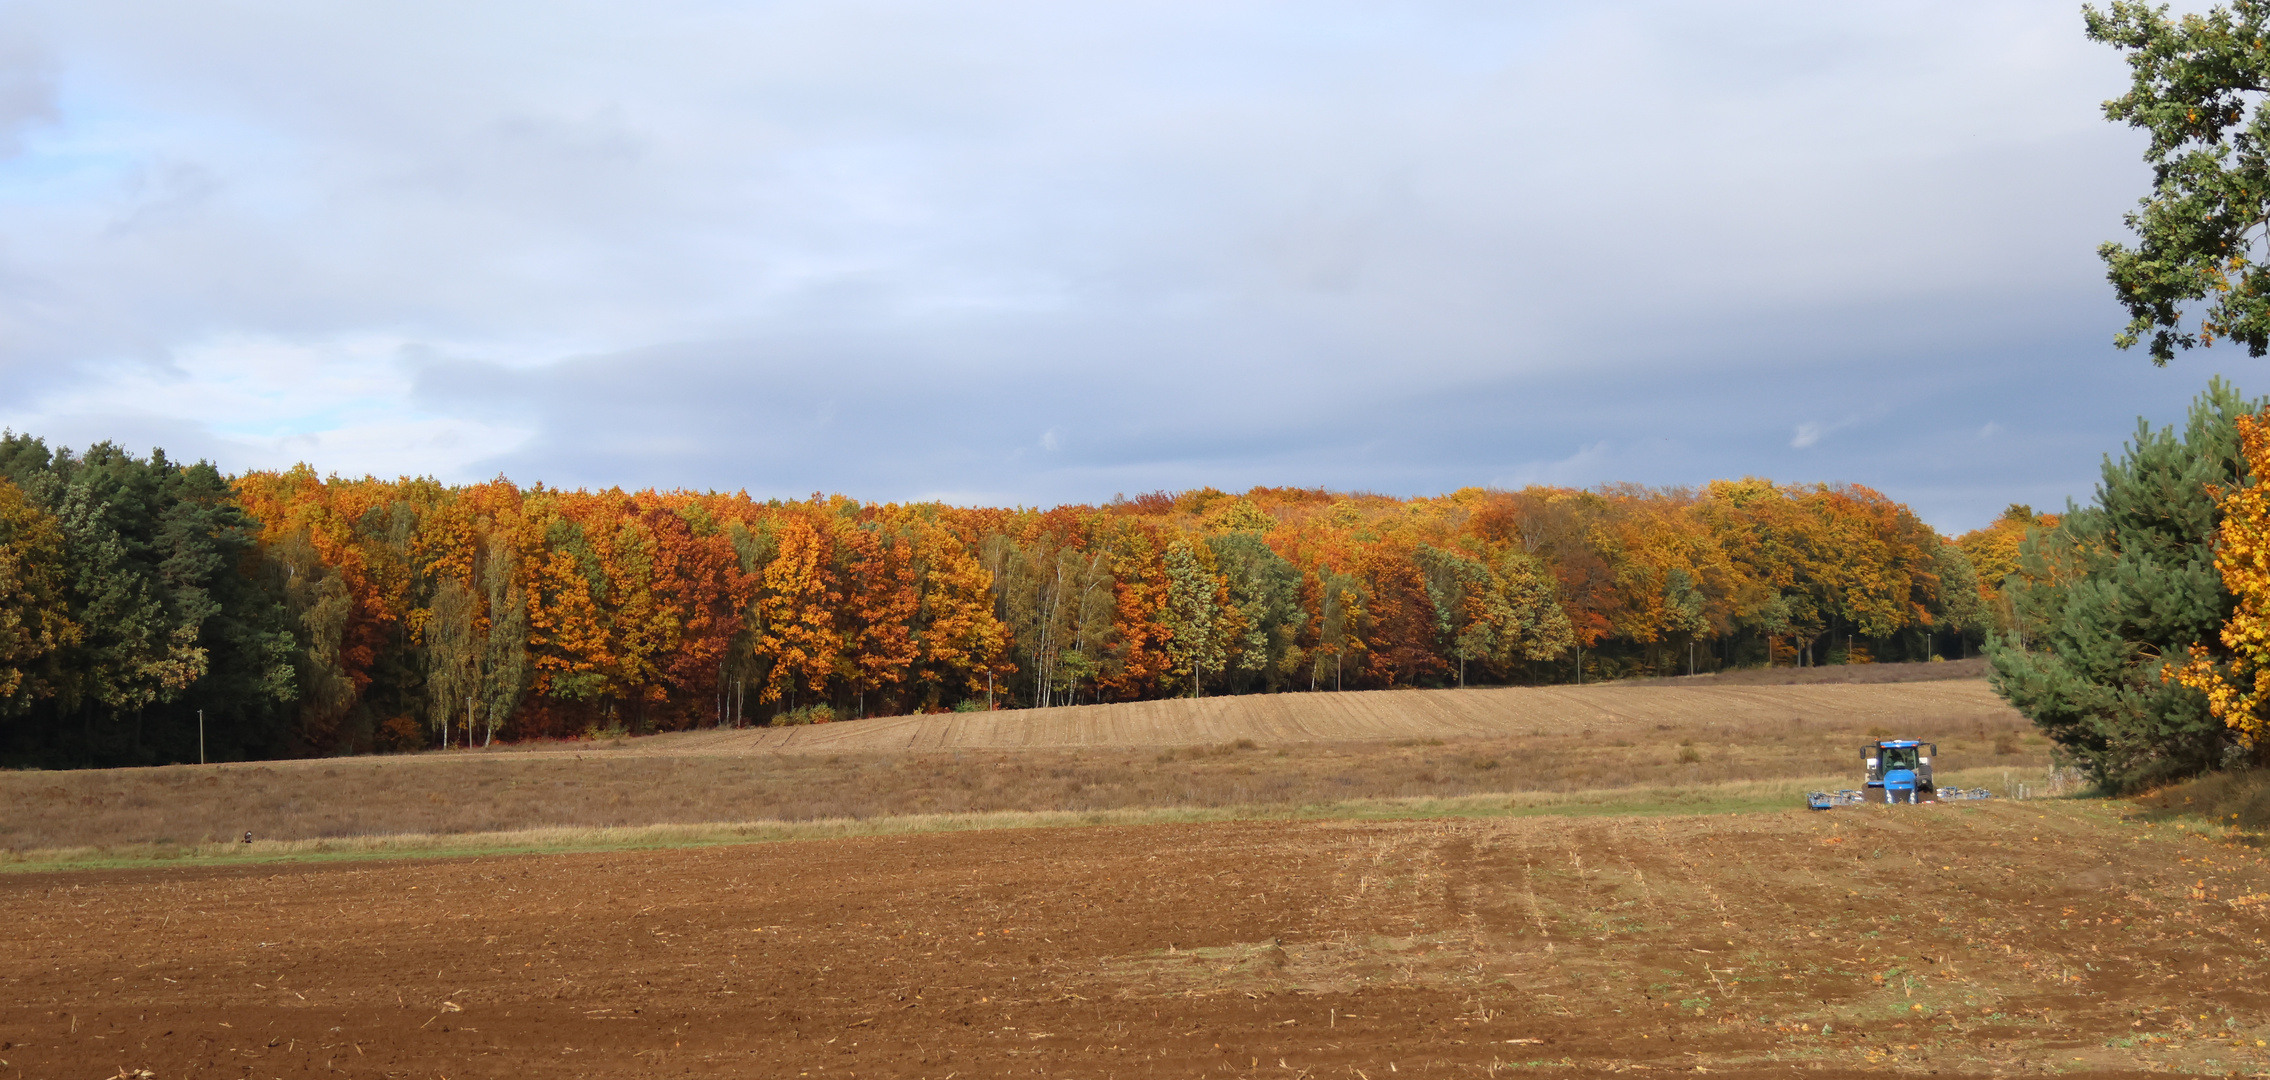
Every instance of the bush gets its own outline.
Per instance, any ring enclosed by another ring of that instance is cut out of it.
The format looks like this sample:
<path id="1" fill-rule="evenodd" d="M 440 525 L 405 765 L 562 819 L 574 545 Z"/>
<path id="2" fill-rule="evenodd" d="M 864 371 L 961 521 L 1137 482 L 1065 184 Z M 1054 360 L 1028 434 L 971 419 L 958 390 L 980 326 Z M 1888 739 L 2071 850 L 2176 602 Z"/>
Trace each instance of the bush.
<path id="1" fill-rule="evenodd" d="M 437 741 L 419 721 L 409 715 L 399 715 L 389 718 L 379 725 L 377 733 L 377 742 L 380 749 L 395 752 L 412 752 L 433 747 Z"/>
<path id="2" fill-rule="evenodd" d="M 837 718 L 831 706 L 825 703 L 813 705 L 792 709 L 776 715 L 771 723 L 777 726 L 790 726 L 832 722 Z"/>

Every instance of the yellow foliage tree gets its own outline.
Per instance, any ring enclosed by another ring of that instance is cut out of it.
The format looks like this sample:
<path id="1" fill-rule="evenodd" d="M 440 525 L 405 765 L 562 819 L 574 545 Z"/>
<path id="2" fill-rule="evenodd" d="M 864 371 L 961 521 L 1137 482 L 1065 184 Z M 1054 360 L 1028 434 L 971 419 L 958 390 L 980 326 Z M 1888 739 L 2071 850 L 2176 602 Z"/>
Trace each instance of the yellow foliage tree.
<path id="1" fill-rule="evenodd" d="M 825 693 L 843 643 L 835 622 L 835 609 L 842 597 L 832 573 L 832 538 L 803 513 L 785 514 L 779 524 L 777 554 L 762 570 L 757 600 L 758 634 L 754 649 L 757 659 L 769 667 L 759 700 L 778 701 L 800 689 L 817 696 Z"/>
<path id="2" fill-rule="evenodd" d="M 916 616 L 919 663 L 926 680 L 941 694 L 976 694 L 984 691 L 1009 644 L 1009 631 L 995 616 L 991 593 L 993 577 L 962 539 L 940 525 L 917 518 L 911 522 L 915 530 L 915 558 L 921 593 Z"/>
<path id="3" fill-rule="evenodd" d="M 0 716 L 24 711 L 32 701 L 53 696 L 61 674 L 56 667 L 58 651 L 79 641 L 79 627 L 70 619 L 64 597 L 62 532 L 55 518 L 30 503 L 15 484 L 0 479 Z"/>
<path id="4" fill-rule="evenodd" d="M 2234 488 L 2208 487 L 2222 516 L 2217 532 L 2215 563 L 2226 588 L 2236 600 L 2236 608 L 2218 635 L 2227 653 L 2220 658 L 2202 642 L 2191 645 L 2187 662 L 2170 677 L 2206 695 L 2209 710 L 2249 746 L 2257 746 L 2265 730 L 2264 703 L 2270 700 L 2270 488 L 2262 480 L 2270 477 L 2270 413 L 2236 418 L 2247 475 L 2255 478 Z"/>

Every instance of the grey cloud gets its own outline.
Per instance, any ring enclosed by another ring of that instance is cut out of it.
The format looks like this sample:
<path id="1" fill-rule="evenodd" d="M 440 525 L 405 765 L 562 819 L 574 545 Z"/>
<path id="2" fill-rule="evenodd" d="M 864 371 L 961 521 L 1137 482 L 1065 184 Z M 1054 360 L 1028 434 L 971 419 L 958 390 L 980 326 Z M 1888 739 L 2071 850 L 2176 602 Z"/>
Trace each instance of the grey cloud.
<path id="1" fill-rule="evenodd" d="M 36 126 L 58 119 L 53 61 L 31 38 L 26 28 L 0 20 L 0 160 L 23 153 L 25 136 Z"/>
<path id="2" fill-rule="evenodd" d="M 2099 456 L 2129 435 L 2137 412 L 2173 421 L 2209 370 L 2115 366 L 2106 383 L 2072 377 L 2105 350 L 2074 334 L 2030 349 L 1933 343 L 1900 352 L 1849 347 L 1802 365 L 1702 364 L 1625 376 L 1605 394 L 1596 367 L 1409 384 L 1292 372 L 1263 376 L 1227 363 L 1214 378 L 1190 378 L 1187 365 L 1141 376 L 1140 343 L 1090 365 L 1060 365 L 1019 326 L 961 328 L 948 345 L 849 330 L 791 339 L 672 346 L 517 370 L 484 363 L 436 361 L 419 378 L 426 405 L 530 422 L 543 435 L 508 456 L 466 463 L 462 472 L 571 483 L 683 484 L 787 497 L 823 490 L 879 500 L 949 496 L 1025 503 L 1088 502 L 1164 486 L 1289 484 L 1421 494 L 1478 484 L 1635 482 L 1692 486 L 1717 477 L 1764 475 L 1784 481 L 1860 482 L 1904 499 L 1945 530 L 1975 527 L 2012 500 L 2049 507 L 2088 492 Z M 1791 449 L 1783 408 L 1794 399 L 1843 409 L 1843 432 L 1810 448 Z M 1980 428 L 2012 414 L 2034 418 L 1982 444 Z M 1192 333 L 1184 346 L 1216 356 L 1224 344 Z"/>
<path id="3" fill-rule="evenodd" d="M 2092 253 L 2145 180 L 2134 141 L 2095 113 L 2124 77 L 2117 57 L 2082 40 L 2072 10 L 2027 3 L 1876 5 L 1614 3 L 1551 9 L 1493 5 L 916 3 L 911 0 L 564 9 L 546 4 L 227 8 L 84 0 L 34 5 L 52 93 L 27 113 L 0 78 L 0 134 L 44 123 L 35 149 L 0 166 L 0 412 L 83 431 L 91 418 L 48 406 L 122 365 L 160 368 L 213 341 L 407 342 L 405 412 L 533 431 L 517 451 L 462 461 L 457 474 L 592 484 L 675 484 L 897 499 L 945 492 L 1032 503 L 1195 484 L 1300 483 L 1418 493 L 1508 478 L 1683 483 L 1742 473 L 1866 482 L 1917 502 L 1948 527 L 1983 521 L 2014 491 L 2084 493 L 2097 456 L 2126 432 L 2099 414 L 2178 406 L 2198 385 L 2104 347 L 2116 321 Z M 274 463 L 161 402 L 102 422 L 207 440 L 228 462 Z M 1868 417 L 1800 450 L 1791 427 Z M 1973 435 L 1990 421 L 2010 429 L 1986 455 Z M 348 473 L 385 464 L 316 461 Z"/>

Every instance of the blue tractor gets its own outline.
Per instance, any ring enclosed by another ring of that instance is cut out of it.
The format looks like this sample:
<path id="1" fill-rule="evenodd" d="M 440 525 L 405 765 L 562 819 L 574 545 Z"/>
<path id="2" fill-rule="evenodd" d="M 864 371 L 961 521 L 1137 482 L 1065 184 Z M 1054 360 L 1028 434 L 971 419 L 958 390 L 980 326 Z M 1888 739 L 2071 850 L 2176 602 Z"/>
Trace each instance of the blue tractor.
<path id="1" fill-rule="evenodd" d="M 1872 798 L 1875 789 L 1881 789 L 1885 803 L 1917 803 L 1927 798 L 1936 799 L 1936 790 L 1932 778 L 1932 760 L 1936 753 L 1935 745 L 1912 740 L 1884 740 L 1863 746 L 1866 784 Z"/>
<path id="2" fill-rule="evenodd" d="M 1924 801 L 1945 802 L 1961 800 L 1985 800 L 1994 797 L 1988 789 L 1939 788 L 1933 780 L 1933 759 L 1936 755 L 1935 744 L 1912 740 L 1883 740 L 1862 747 L 1865 788 L 1810 792 L 1807 796 L 1808 808 L 1815 810 L 1826 810 L 1875 800 L 1879 790 L 1883 802 L 1912 804 Z"/>

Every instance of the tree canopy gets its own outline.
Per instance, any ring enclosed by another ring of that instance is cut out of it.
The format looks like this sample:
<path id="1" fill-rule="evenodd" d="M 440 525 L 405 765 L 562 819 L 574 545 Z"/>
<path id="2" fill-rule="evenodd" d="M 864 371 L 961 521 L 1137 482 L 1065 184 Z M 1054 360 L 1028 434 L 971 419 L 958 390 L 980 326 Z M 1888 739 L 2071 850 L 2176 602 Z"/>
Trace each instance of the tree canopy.
<path id="1" fill-rule="evenodd" d="M 2131 319 L 2114 340 L 2124 350 L 2144 342 L 2155 364 L 2165 364 L 2177 350 L 2210 345 L 2221 338 L 2243 343 L 2252 357 L 2270 353 L 2270 118 L 2264 114 L 2264 94 L 2270 91 L 2270 5 L 2257 0 L 2237 0 L 2201 14 L 2170 15 L 2166 6 L 2117 0 L 2107 7 L 2084 6 L 2087 35 L 2125 52 L 2133 78 L 2128 92 L 2103 104 L 2106 118 L 2144 130 L 2150 137 L 2144 157 L 2153 169 L 2152 187 L 2125 220 L 2136 236 L 2135 246 L 2109 242 L 2099 247 L 2109 278 Z"/>
<path id="2" fill-rule="evenodd" d="M 1926 658 L 1979 636 L 1986 597 L 1965 554 L 1884 495 L 1859 486 L 1779 485 L 1753 478 L 1693 489 L 1481 489 L 1413 499 L 1293 488 L 1159 493 L 1045 510 L 860 502 L 840 496 L 764 500 L 717 492 L 600 490 L 325 477 L 306 467 L 225 478 L 212 468 L 98 445 L 77 456 L 13 435 L 0 444 L 0 762 L 68 765 L 195 760 L 197 711 L 204 710 L 215 760 L 767 722 L 786 723 L 947 708 L 1038 707 L 1183 695 L 1573 681 L 1735 666 Z"/>

